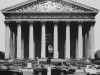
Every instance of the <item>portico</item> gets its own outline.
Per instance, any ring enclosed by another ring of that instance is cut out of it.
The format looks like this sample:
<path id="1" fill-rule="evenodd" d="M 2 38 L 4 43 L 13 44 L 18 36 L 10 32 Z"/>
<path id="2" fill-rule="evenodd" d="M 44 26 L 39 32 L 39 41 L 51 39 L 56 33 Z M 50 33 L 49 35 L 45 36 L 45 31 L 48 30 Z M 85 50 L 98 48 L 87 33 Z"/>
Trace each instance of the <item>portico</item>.
<path id="1" fill-rule="evenodd" d="M 88 59 L 90 58 L 94 58 L 94 32 L 95 20 L 95 16 L 98 12 L 98 10 L 93 8 L 92 8 L 79 4 L 76 3 L 78 2 L 70 1 L 58 0 L 60 1 L 54 0 L 45 0 L 41 1 L 37 0 L 35 1 L 27 1 L 24 3 L 17 5 L 16 4 L 14 8 L 12 7 L 10 7 L 6 9 L 2 10 L 2 12 L 5 16 L 5 23 L 6 33 L 5 37 L 6 43 L 5 58 L 9 58 L 16 59 L 14 58 L 20 59 L 24 59 L 28 58 L 30 59 L 34 59 L 37 57 L 42 58 L 46 58 L 48 55 L 48 48 L 47 50 L 48 45 L 46 41 L 46 34 L 51 33 L 52 35 L 52 44 L 53 50 L 52 57 L 55 58 L 63 58 L 67 59 L 74 58 L 72 59 L 80 58 L 84 58 Z"/>

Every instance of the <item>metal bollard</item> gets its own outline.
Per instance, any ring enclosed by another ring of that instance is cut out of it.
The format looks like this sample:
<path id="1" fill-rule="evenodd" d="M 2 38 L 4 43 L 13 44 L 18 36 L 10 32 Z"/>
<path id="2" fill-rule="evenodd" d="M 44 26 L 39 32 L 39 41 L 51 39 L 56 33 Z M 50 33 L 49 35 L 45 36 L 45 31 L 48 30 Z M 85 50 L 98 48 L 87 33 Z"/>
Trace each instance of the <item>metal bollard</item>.
<path id="1" fill-rule="evenodd" d="M 49 65 L 47 69 L 47 75 L 51 75 L 51 66 Z"/>

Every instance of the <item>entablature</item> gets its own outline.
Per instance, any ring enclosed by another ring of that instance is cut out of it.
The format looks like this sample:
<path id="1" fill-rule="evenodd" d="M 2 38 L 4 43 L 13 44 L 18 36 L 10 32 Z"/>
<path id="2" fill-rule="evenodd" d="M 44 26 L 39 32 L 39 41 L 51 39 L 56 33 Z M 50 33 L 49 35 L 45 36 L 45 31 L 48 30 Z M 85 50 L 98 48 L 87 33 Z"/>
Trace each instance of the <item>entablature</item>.
<path id="1" fill-rule="evenodd" d="M 63 13 L 65 12 L 61 13 L 56 12 L 54 13 L 47 13 L 43 12 L 45 13 L 5 13 L 5 18 L 8 19 L 94 19 L 96 14 L 97 13 L 75 13 L 71 12 Z"/>

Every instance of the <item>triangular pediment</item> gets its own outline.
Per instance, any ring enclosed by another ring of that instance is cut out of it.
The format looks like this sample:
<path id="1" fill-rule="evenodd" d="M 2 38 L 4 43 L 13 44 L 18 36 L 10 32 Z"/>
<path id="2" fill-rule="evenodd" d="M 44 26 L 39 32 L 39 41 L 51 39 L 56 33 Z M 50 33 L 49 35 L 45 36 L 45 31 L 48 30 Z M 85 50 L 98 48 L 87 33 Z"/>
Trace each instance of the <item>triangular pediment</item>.
<path id="1" fill-rule="evenodd" d="M 98 12 L 98 10 L 94 8 L 88 6 L 75 2 L 71 0 L 31 0 L 24 2 L 11 7 L 9 7 L 5 9 L 2 10 L 2 12 L 24 12 L 22 13 L 27 12 L 88 12 L 89 11 Z"/>

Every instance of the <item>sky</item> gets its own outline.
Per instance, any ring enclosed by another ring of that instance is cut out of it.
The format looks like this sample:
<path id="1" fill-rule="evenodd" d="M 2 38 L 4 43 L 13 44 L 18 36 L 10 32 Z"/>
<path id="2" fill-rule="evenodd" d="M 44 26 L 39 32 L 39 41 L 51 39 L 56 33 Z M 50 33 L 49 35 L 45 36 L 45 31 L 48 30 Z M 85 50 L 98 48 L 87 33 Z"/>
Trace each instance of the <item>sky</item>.
<path id="1" fill-rule="evenodd" d="M 1 11 L 0 12 L 0 51 L 6 52 L 5 51 L 5 26 L 4 21 L 5 19 L 3 18 L 5 18 L 1 12 Z M 95 44 L 94 42 L 95 46 L 95 51 L 100 50 L 100 12 L 96 15 L 95 19 L 96 21 L 95 26 L 94 30 L 95 28 Z M 2 10 L 3 9 L 14 5 L 25 1 L 27 0 L 0 0 L 0 10 Z M 92 7 L 100 10 L 100 0 L 73 0 L 80 3 L 81 3 L 85 5 L 90 6 Z"/>

